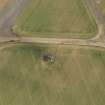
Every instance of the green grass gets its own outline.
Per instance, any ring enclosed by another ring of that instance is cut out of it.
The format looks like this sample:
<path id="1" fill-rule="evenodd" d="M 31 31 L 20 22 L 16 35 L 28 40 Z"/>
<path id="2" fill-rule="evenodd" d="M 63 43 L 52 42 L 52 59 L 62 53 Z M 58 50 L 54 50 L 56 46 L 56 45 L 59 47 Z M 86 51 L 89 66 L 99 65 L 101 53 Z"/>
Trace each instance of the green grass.
<path id="1" fill-rule="evenodd" d="M 105 50 L 96 48 L 92 48 L 86 47 L 87 48 L 76 46 L 65 46 L 61 45 L 57 46 L 33 45 L 15 45 L 10 48 L 6 48 L 0 51 L 0 105 L 105 105 Z M 51 52 L 55 54 L 56 56 L 56 61 L 53 63 L 48 63 L 43 61 L 41 57 L 44 52 Z"/>
<path id="2" fill-rule="evenodd" d="M 41 37 L 48 37 L 67 38 L 89 38 L 94 36 L 97 32 L 98 31 L 97 26 L 90 12 L 85 4 L 84 0 L 42 0 L 44 1 L 38 0 L 29 0 L 29 4 L 27 5 L 25 9 L 22 13 L 21 16 L 18 17 L 16 23 L 13 28 L 13 30 L 14 32 L 19 34 L 20 35 L 30 36 Z"/>

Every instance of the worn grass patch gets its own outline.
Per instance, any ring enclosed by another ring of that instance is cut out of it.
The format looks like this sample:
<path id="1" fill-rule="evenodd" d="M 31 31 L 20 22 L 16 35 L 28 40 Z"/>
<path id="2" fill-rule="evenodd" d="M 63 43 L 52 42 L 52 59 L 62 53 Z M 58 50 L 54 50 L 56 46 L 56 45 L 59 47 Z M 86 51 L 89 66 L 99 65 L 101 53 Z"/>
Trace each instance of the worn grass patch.
<path id="1" fill-rule="evenodd" d="M 100 2 L 99 1 L 98 5 L 104 16 L 105 14 L 105 1 L 103 0 L 99 0 Z"/>
<path id="2" fill-rule="evenodd" d="M 105 50 L 100 49 L 96 48 L 86 48 L 75 46 L 59 46 L 31 45 L 17 45 L 15 46 L 10 48 L 6 48 L 0 51 L 0 104 L 5 105 L 105 105 L 105 54 Z M 46 52 L 50 52 L 56 55 L 56 59 L 54 63 L 50 63 L 42 61 L 41 55 Z"/>
<path id="3" fill-rule="evenodd" d="M 6 4 L 8 0 L 0 0 L 0 8 L 3 8 Z"/>
<path id="4" fill-rule="evenodd" d="M 13 28 L 13 31 L 21 35 L 30 36 L 45 37 L 49 37 L 66 38 L 89 38 L 94 36 L 97 32 L 97 26 L 90 12 L 85 4 L 84 0 L 46 0 L 41 1 L 39 0 L 30 0 L 28 5 L 24 11 L 23 12 L 21 16 L 19 16 L 15 25 Z"/>

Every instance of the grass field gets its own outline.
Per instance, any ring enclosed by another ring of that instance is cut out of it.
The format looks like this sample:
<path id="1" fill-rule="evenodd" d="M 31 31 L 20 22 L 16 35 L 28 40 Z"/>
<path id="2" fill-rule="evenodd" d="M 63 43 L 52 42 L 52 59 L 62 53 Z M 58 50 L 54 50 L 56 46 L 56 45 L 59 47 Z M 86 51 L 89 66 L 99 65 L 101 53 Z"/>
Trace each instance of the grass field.
<path id="1" fill-rule="evenodd" d="M 21 35 L 29 36 L 44 37 L 49 37 L 66 38 L 89 38 L 94 36 L 97 32 L 97 26 L 90 12 L 85 4 L 84 0 L 42 0 L 44 1 L 36 0 L 30 0 L 28 6 L 26 6 L 26 8 L 18 18 L 13 28 L 13 31 Z"/>
<path id="2" fill-rule="evenodd" d="M 92 48 L 86 47 L 87 48 L 76 46 L 63 46 L 65 45 L 54 46 L 48 45 L 50 46 L 40 45 L 14 45 L 16 46 L 10 48 L 6 48 L 0 51 L 0 105 L 105 105 L 105 50 L 96 48 Z M 41 57 L 44 52 L 51 52 L 56 55 L 56 61 L 53 63 L 44 62 Z"/>

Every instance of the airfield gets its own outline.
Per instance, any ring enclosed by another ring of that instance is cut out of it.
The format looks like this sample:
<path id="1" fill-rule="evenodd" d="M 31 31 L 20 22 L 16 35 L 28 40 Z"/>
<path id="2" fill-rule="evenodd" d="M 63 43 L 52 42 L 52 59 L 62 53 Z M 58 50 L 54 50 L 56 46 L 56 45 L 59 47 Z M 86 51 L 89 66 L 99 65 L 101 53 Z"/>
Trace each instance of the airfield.
<path id="1" fill-rule="evenodd" d="M 3 3 L 1 0 L 2 3 L 0 7 L 0 69 L 0 104 L 3 105 L 104 105 L 105 103 L 105 41 L 105 25 L 104 4 L 102 0 L 97 2 L 97 0 L 93 1 L 93 0 L 67 0 L 60 2 L 60 0 L 56 0 L 57 3 L 51 2 L 51 3 L 47 0 L 42 1 L 44 2 L 39 2 L 40 0 L 23 0 L 8 0 Z M 54 62 L 48 61 L 43 61 L 43 54 L 48 53 L 53 54 L 55 58 Z M 48 13 L 54 8 L 58 9 L 56 15 L 55 12 L 51 15 Z M 58 22 L 59 18 L 58 13 L 61 13 L 63 24 Z M 73 1 L 75 6 L 68 8 L 72 1 Z M 82 18 L 74 20 L 73 16 L 74 15 L 76 17 L 80 16 Z M 68 10 L 72 11 L 72 17 L 69 13 Z M 57 8 L 59 3 L 61 7 Z M 35 6 L 38 2 L 39 4 L 37 7 Z M 67 16 L 65 16 L 65 11 L 67 12 Z M 71 22 L 76 23 L 71 25 Z M 76 9 L 77 6 L 80 9 Z M 47 10 L 49 7 L 51 10 Z M 30 11 L 32 14 L 30 17 Z M 34 13 L 34 8 L 36 8 Z M 36 27 L 39 25 L 41 27 Z M 70 18 L 67 20 L 66 18 Z M 54 20 L 56 21 L 54 24 Z M 45 1 L 47 2 L 44 4 Z M 27 12 L 25 11 L 30 10 Z M 49 21 L 47 20 L 52 19 Z M 70 30 L 73 29 L 74 31 Z"/>

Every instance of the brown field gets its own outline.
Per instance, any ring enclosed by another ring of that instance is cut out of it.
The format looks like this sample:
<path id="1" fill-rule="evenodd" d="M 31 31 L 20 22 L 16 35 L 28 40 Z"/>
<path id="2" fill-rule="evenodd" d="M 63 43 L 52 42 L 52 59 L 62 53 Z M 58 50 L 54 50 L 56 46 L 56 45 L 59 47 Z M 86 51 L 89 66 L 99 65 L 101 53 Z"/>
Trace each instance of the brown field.
<path id="1" fill-rule="evenodd" d="M 0 8 L 3 8 L 6 4 L 8 0 L 0 0 Z"/>

